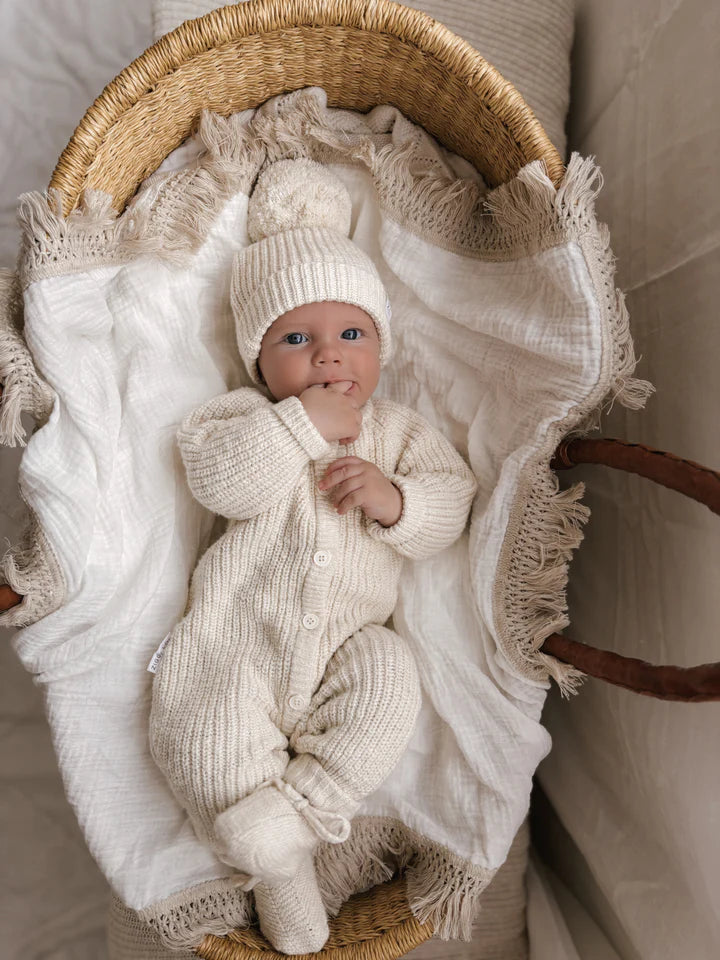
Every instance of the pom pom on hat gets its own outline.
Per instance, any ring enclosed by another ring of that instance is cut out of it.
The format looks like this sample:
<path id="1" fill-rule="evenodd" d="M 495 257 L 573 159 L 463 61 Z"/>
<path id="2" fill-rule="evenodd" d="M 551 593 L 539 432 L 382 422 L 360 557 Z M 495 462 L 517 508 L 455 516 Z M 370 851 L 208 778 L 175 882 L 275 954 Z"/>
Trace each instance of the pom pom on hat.
<path id="1" fill-rule="evenodd" d="M 335 301 L 355 304 L 369 314 L 375 323 L 380 345 L 380 366 L 390 358 L 391 349 L 389 300 L 379 275 L 370 257 L 349 239 L 352 209 L 351 197 L 340 178 L 319 163 L 304 158 L 283 160 L 270 164 L 260 176 L 248 203 L 248 233 L 252 243 L 235 257 L 231 282 L 231 298 L 239 350 L 250 376 L 255 383 L 261 383 L 257 363 L 263 336 L 276 318 L 298 306 L 319 301 Z"/>
<path id="2" fill-rule="evenodd" d="M 270 165 L 261 176 L 250 199 L 248 210 L 248 233 L 251 241 L 256 242 L 279 233 L 303 227 L 322 227 L 335 230 L 348 237 L 351 223 L 352 205 L 350 196 L 343 182 L 333 173 L 319 164 L 306 158 L 281 160 Z"/>

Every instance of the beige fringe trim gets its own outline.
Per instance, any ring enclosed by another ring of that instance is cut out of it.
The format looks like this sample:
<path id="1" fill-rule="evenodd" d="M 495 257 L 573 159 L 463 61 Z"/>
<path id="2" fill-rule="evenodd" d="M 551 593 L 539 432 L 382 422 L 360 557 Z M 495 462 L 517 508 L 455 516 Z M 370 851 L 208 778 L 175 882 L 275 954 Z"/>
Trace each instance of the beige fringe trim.
<path id="1" fill-rule="evenodd" d="M 149 926 L 168 947 L 176 949 L 197 947 L 206 935 L 223 936 L 235 928 L 247 926 L 256 918 L 250 895 L 233 886 L 229 877 L 195 885 L 145 909 L 137 911 L 138 918 Z"/>
<path id="2" fill-rule="evenodd" d="M 21 420 L 21 414 L 26 410 L 41 426 L 50 415 L 54 401 L 53 391 L 38 375 L 22 334 L 23 320 L 22 292 L 17 274 L 9 270 L 0 269 L 0 382 L 3 388 L 0 404 L 0 443 L 10 446 L 25 445 L 26 432 Z"/>
<path id="3" fill-rule="evenodd" d="M 206 150 L 195 167 L 164 177 L 147 216 L 143 232 L 124 243 L 124 252 L 133 254 L 152 253 L 171 263 L 181 266 L 187 263 L 188 255 L 196 251 L 207 238 L 212 227 L 227 202 L 238 193 L 249 193 L 265 155 L 264 147 L 247 126 L 255 111 L 246 111 L 226 118 L 204 110 L 196 136 Z"/>
<path id="4" fill-rule="evenodd" d="M 612 358 L 610 365 L 613 376 L 612 386 L 594 407 L 610 406 L 615 400 L 632 409 L 641 409 L 654 389 L 647 381 L 634 379 L 631 375 L 636 364 L 627 311 L 622 293 L 614 287 L 614 262 L 609 243 L 609 231 L 606 225 L 598 223 L 595 216 L 594 201 L 602 186 L 602 175 L 593 157 L 583 158 L 577 153 L 572 153 L 562 184 L 556 189 L 548 178 L 542 161 L 534 161 L 523 168 L 515 179 L 493 190 L 486 198 L 486 208 L 495 218 L 493 239 L 497 248 L 509 248 L 514 257 L 531 254 L 567 241 L 577 241 L 581 248 L 594 286 L 603 323 L 609 327 Z"/>
<path id="5" fill-rule="evenodd" d="M 551 633 L 560 631 L 568 625 L 566 592 L 569 562 L 583 538 L 582 525 L 589 519 L 590 509 L 579 502 L 585 490 L 581 482 L 561 492 L 557 477 L 544 462 L 526 470 L 512 509 L 497 570 L 494 608 L 498 633 L 503 640 L 500 644 L 506 657 L 520 672 L 542 682 L 548 674 L 555 680 L 564 696 L 576 692 L 584 676 L 579 670 L 541 652 L 539 647 Z"/>
<path id="6" fill-rule="evenodd" d="M 470 940 L 473 920 L 479 907 L 480 897 L 496 872 L 473 865 L 392 818 L 362 817 L 353 821 L 351 835 L 344 844 L 323 844 L 318 848 L 315 864 L 322 897 L 329 915 L 334 916 L 349 897 L 387 880 L 398 870 L 404 870 L 409 907 L 419 922 L 432 921 L 438 938 Z M 235 927 L 247 926 L 257 918 L 250 895 L 233 886 L 231 877 L 200 884 L 137 912 L 139 919 L 150 926 L 167 946 L 177 949 L 197 946 L 208 932 L 222 937 Z"/>
<path id="7" fill-rule="evenodd" d="M 23 194 L 19 199 L 17 215 L 22 234 L 19 260 L 21 285 L 23 289 L 36 280 L 86 271 L 93 268 L 126 262 L 134 255 L 128 241 L 146 234 L 148 227 L 147 199 L 140 195 L 128 208 L 123 216 L 119 218 L 112 206 L 112 198 L 101 191 L 86 189 L 83 195 L 80 205 L 66 217 L 63 213 L 63 193 L 53 189 L 46 193 L 35 191 Z"/>
<path id="8" fill-rule="evenodd" d="M 8 584 L 23 598 L 21 602 L 0 614 L 0 626 L 26 627 L 62 606 L 66 592 L 65 579 L 54 552 L 34 512 L 27 505 L 28 517 L 23 533 L 17 544 L 11 545 L 0 560 L 0 573 L 3 582 Z"/>
<path id="9" fill-rule="evenodd" d="M 595 291 L 600 314 L 604 361 L 594 390 L 549 432 L 536 460 L 527 465 L 517 491 L 501 551 L 494 590 L 494 611 L 499 645 L 509 662 L 523 675 L 542 681 L 550 673 L 565 697 L 577 691 L 584 674 L 540 650 L 546 637 L 568 626 L 566 592 L 570 557 L 582 539 L 581 525 L 587 520 L 590 511 L 578 503 L 583 493 L 582 483 L 560 493 L 558 479 L 549 468 L 550 458 L 563 436 L 581 435 L 599 427 L 602 413 L 617 401 L 632 409 L 640 409 L 654 389 L 649 382 L 632 377 L 636 362 L 623 295 L 614 287 L 614 263 L 609 244 L 609 229 L 595 220 L 594 201 L 602 185 L 602 175 L 592 159 L 573 154 L 561 185 L 556 191 L 538 160 L 525 167 L 514 180 L 489 193 L 486 204 L 501 226 L 505 224 L 529 250 L 534 249 L 536 225 L 556 242 L 576 241 L 582 250 Z"/>
<path id="10" fill-rule="evenodd" d="M 0 406 L 0 444 L 25 446 L 25 429 L 21 420 L 22 413 L 27 412 L 41 425 L 48 419 L 54 403 L 54 392 L 38 375 L 22 334 L 22 297 L 18 276 L 10 270 L 0 270 L 0 380 L 3 390 Z M 23 598 L 20 603 L 0 614 L 0 626 L 25 627 L 60 606 L 65 594 L 65 581 L 54 553 L 34 513 L 26 504 L 27 518 L 24 531 L 18 543 L 10 546 L 0 560 L 0 576 L 3 583 L 8 584 Z"/>
<path id="11" fill-rule="evenodd" d="M 112 205 L 112 198 L 101 191 L 85 189 L 80 205 L 67 216 L 63 215 L 63 193 L 57 190 L 25 193 L 19 198 L 18 219 L 22 232 L 20 259 L 22 286 L 50 277 L 85 271 L 102 266 L 123 264 L 143 254 L 153 254 L 178 265 L 183 265 L 204 241 L 227 201 L 238 192 L 249 192 L 264 156 L 264 148 L 247 128 L 250 111 L 225 118 L 204 112 L 197 135 L 207 151 L 195 166 L 169 174 L 154 174 L 120 216 Z"/>

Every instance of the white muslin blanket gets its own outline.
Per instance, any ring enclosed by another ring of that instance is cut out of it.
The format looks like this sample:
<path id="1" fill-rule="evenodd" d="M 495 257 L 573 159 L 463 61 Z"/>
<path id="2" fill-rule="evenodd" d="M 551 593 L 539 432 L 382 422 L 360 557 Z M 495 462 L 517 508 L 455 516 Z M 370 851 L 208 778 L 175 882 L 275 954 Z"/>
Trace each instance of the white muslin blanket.
<path id="1" fill-rule="evenodd" d="M 550 674 L 570 690 L 578 676 L 538 650 L 545 636 L 566 624 L 564 592 L 569 555 L 581 538 L 580 488 L 560 491 L 548 463 L 561 436 L 596 425 L 600 406 L 609 399 L 641 406 L 647 387 L 631 378 L 634 360 L 622 298 L 615 289 L 607 232 L 593 217 L 599 174 L 592 161 L 574 156 L 557 191 L 536 161 L 513 182 L 488 193 L 476 172 L 388 106 L 364 115 L 327 108 L 323 90 L 312 89 L 281 97 L 232 118 L 205 115 L 197 138 L 171 156 L 118 218 L 104 195 L 91 194 L 68 219 L 58 213 L 57 198 L 32 193 L 21 199 L 24 334 L 35 369 L 52 391 L 44 419 L 24 450 L 19 481 L 32 518 L 27 542 L 4 559 L 5 578 L 27 599 L 1 620 L 24 626 L 15 639 L 18 656 L 43 689 L 65 786 L 92 852 L 119 898 L 153 925 L 168 946 L 187 945 L 250 920 L 250 898 L 227 880 L 230 871 L 200 843 L 148 753 L 147 731 L 152 675 L 145 669 L 159 643 L 183 613 L 190 574 L 213 533 L 213 517 L 190 496 L 175 439 L 179 422 L 205 399 L 244 384 L 228 301 L 232 254 L 246 243 L 247 196 L 262 164 L 286 156 L 312 156 L 342 178 L 353 196 L 352 239 L 373 257 L 392 302 L 395 354 L 377 393 L 414 407 L 447 436 L 468 460 L 480 484 L 468 533 L 447 551 L 426 561 L 406 562 L 393 623 L 415 652 L 423 688 L 422 712 L 408 748 L 388 780 L 364 801 L 346 843 L 318 849 L 317 868 L 327 906 L 335 913 L 343 899 L 405 865 L 412 911 L 446 937 L 466 937 L 482 891 L 504 860 L 528 807 L 533 772 L 551 744 L 539 720 Z M 5 439 L 18 409 L 31 406 L 27 376 L 6 389 Z M 27 360 L 16 331 L 5 325 L 0 374 Z"/>

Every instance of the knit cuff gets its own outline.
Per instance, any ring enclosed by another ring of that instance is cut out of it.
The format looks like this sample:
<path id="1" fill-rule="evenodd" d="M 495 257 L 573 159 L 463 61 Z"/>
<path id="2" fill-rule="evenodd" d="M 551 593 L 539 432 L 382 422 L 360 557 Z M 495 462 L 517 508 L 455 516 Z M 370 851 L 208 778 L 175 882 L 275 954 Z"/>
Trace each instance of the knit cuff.
<path id="1" fill-rule="evenodd" d="M 427 522 L 427 498 L 422 485 L 410 478 L 396 475 L 388 478 L 400 490 L 402 497 L 402 511 L 399 519 L 392 526 L 386 527 L 374 520 L 368 522 L 368 533 L 376 540 L 388 543 L 399 550 L 406 545 L 413 543 L 421 536 L 424 526 Z"/>
<path id="2" fill-rule="evenodd" d="M 305 450 L 311 460 L 317 460 L 332 453 L 334 447 L 324 439 L 309 417 L 300 399 L 295 396 L 290 396 L 274 404 L 272 408 L 279 418 Z"/>

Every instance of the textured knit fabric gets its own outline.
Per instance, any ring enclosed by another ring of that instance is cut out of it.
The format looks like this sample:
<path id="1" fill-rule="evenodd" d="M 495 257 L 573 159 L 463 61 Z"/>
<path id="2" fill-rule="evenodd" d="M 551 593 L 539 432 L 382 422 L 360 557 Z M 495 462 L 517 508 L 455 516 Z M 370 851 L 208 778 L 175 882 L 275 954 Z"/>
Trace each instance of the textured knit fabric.
<path id="1" fill-rule="evenodd" d="M 380 366 L 385 366 L 391 354 L 390 317 L 390 303 L 376 268 L 366 253 L 336 230 L 313 227 L 302 227 L 260 240 L 238 253 L 233 266 L 231 298 L 239 349 L 249 375 L 255 383 L 260 383 L 256 363 L 264 334 L 276 318 L 299 305 L 323 301 L 333 301 L 353 304 L 362 308 L 374 321 L 380 344 Z"/>
<path id="2" fill-rule="evenodd" d="M 352 201 L 345 184 L 323 165 L 307 158 L 281 160 L 269 165 L 259 177 L 248 203 L 248 234 L 252 243 L 237 254 L 233 265 L 231 299 L 240 354 L 251 379 L 256 385 L 262 382 L 257 365 L 263 337 L 275 319 L 298 306 L 327 300 L 357 305 L 373 318 L 379 339 L 381 368 L 391 355 L 390 303 L 376 267 L 370 257 L 348 238 L 352 215 Z"/>
<path id="3" fill-rule="evenodd" d="M 327 940 L 329 933 L 328 919 L 318 885 L 311 856 L 306 854 L 295 877 L 283 884 L 276 886 L 269 886 L 262 883 L 258 884 L 254 891 L 260 929 L 271 944 L 280 952 L 297 955 L 320 951 Z"/>
<path id="4" fill-rule="evenodd" d="M 178 436 L 190 488 L 202 505 L 230 519 L 226 533 L 204 553 L 192 578 L 187 614 L 170 634 L 153 687 L 151 750 L 202 839 L 219 849 L 213 827 L 216 817 L 274 776 L 311 802 L 305 816 L 332 833 L 334 813 L 351 818 L 360 801 L 387 777 L 407 744 L 419 707 L 419 686 L 413 657 L 404 640 L 383 625 L 394 609 L 402 557 L 425 558 L 450 545 L 463 530 L 477 483 L 454 447 L 417 413 L 389 400 L 366 401 L 359 438 L 345 448 L 323 440 L 297 396 L 273 403 L 254 388 L 242 388 L 209 401 L 185 419 Z M 341 517 L 317 483 L 329 464 L 345 453 L 374 462 L 403 495 L 402 515 L 395 525 L 385 528 L 356 509 Z M 347 836 L 340 825 L 337 842 Z"/>
<path id="5" fill-rule="evenodd" d="M 344 182 L 324 165 L 305 157 L 281 159 L 269 164 L 258 177 L 249 200 L 247 230 L 251 243 L 302 227 L 318 227 L 330 229 L 345 237 L 349 237 L 352 220 L 352 200 Z"/>

